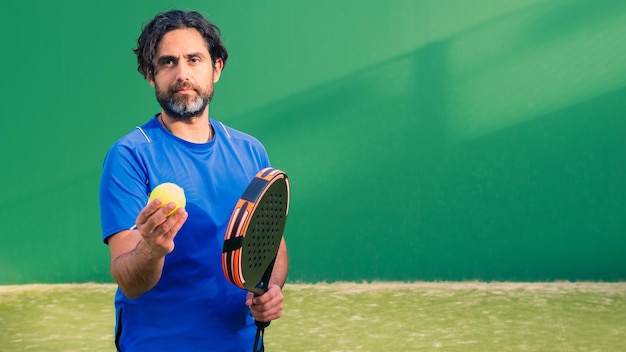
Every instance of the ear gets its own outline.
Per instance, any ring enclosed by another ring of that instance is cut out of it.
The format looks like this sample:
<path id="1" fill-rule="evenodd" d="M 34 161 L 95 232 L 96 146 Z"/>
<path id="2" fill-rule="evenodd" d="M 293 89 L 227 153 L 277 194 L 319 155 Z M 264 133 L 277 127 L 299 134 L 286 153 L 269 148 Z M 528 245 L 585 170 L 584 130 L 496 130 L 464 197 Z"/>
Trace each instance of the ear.
<path id="1" fill-rule="evenodd" d="M 223 60 L 220 58 L 219 58 L 215 60 L 213 71 L 213 83 L 217 83 L 219 81 L 224 64 Z"/>
<path id="2" fill-rule="evenodd" d="M 146 79 L 153 88 L 155 88 L 155 84 L 154 77 L 152 73 L 148 73 L 150 74 L 147 74 L 145 78 L 146 78 Z"/>

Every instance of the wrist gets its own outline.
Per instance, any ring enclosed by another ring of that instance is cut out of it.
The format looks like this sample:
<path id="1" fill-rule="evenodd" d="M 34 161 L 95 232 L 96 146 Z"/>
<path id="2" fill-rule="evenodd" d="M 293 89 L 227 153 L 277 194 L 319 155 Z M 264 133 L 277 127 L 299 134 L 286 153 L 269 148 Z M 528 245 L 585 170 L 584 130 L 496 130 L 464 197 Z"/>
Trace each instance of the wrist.
<path id="1" fill-rule="evenodd" d="M 158 261 L 164 258 L 167 253 L 160 247 L 151 245 L 148 241 L 146 241 L 142 238 L 137 244 L 134 251 L 136 256 L 141 259 L 141 261 L 148 263 Z"/>

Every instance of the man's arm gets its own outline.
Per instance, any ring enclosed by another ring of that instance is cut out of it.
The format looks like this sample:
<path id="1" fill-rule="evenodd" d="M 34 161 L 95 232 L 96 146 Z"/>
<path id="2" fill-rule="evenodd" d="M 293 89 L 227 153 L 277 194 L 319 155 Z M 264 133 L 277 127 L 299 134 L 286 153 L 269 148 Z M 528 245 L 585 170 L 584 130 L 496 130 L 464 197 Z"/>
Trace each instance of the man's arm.
<path id="1" fill-rule="evenodd" d="M 270 280 L 269 285 L 277 285 L 282 288 L 286 281 L 288 273 L 288 259 L 286 243 L 283 237 L 281 241 Z"/>
<path id="2" fill-rule="evenodd" d="M 175 208 L 175 203 L 170 203 L 161 208 L 161 201 L 158 199 L 148 204 L 137 217 L 136 229 L 122 231 L 110 237 L 108 242 L 111 255 L 111 275 L 125 295 L 129 298 L 134 299 L 153 288 L 158 282 L 161 277 L 165 256 L 174 249 L 174 238 L 176 234 L 186 220 L 188 215 L 185 210 L 181 208 L 168 217 L 168 213 Z"/>

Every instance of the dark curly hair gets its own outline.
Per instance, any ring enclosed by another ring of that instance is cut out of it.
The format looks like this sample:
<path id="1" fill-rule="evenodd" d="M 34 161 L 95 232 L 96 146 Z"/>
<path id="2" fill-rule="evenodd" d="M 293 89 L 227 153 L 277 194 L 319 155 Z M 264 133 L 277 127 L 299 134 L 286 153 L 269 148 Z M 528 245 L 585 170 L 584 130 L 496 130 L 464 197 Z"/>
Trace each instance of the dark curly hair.
<path id="1" fill-rule="evenodd" d="M 205 40 L 209 52 L 214 65 L 218 58 L 222 59 L 224 66 L 228 57 L 227 51 L 221 41 L 219 28 L 210 22 L 198 12 L 192 11 L 171 10 L 170 11 L 157 14 L 154 18 L 143 27 L 142 32 L 137 41 L 137 47 L 132 51 L 137 55 L 138 71 L 146 78 L 154 76 L 154 66 L 153 62 L 159 42 L 167 32 L 178 29 L 192 28 L 197 30 Z"/>

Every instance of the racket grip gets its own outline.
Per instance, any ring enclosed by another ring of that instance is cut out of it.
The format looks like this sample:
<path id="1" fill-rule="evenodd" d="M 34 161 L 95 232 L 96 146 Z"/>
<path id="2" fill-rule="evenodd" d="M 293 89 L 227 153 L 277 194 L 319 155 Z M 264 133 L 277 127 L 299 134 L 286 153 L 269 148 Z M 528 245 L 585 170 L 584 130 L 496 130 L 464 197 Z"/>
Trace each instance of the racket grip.
<path id="1" fill-rule="evenodd" d="M 266 322 L 259 321 L 255 319 L 255 324 L 259 329 L 263 329 L 270 325 L 270 321 Z M 255 297 L 260 296 L 260 294 L 256 293 L 255 292 Z M 267 290 L 265 287 L 265 291 Z"/>
<path id="2" fill-rule="evenodd" d="M 274 258 L 266 270 L 261 280 L 257 284 L 256 288 L 259 289 L 263 293 L 254 293 L 255 296 L 259 296 L 264 293 L 268 291 L 269 287 L 269 282 L 274 265 L 276 258 Z M 270 321 L 266 322 L 262 322 L 255 319 L 255 323 L 258 329 L 263 329 L 270 325 Z"/>

